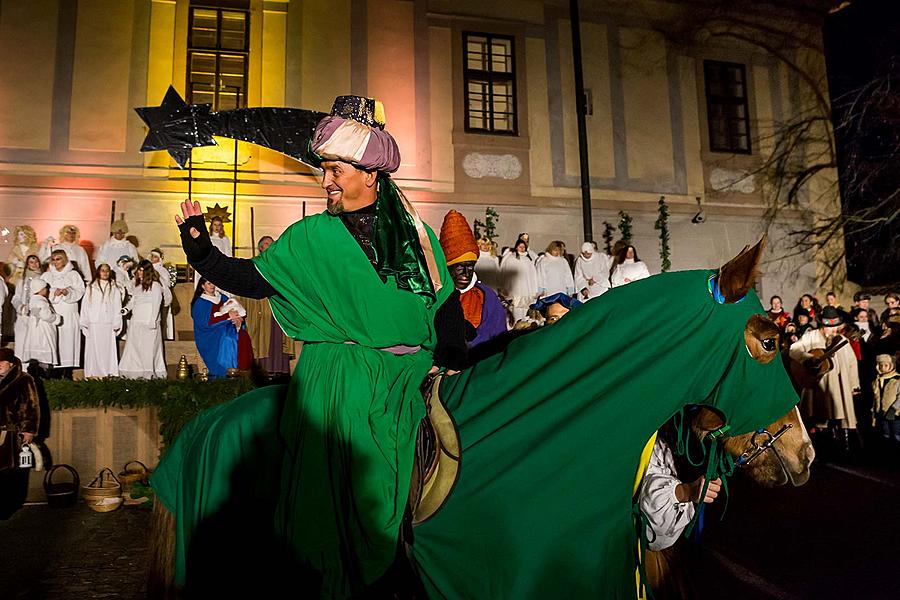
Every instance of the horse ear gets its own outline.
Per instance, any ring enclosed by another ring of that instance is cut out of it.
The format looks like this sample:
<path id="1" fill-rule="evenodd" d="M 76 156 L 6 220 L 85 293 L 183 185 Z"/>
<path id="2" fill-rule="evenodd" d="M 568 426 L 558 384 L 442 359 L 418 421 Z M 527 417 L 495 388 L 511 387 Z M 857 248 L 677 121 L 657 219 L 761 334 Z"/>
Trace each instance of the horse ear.
<path id="1" fill-rule="evenodd" d="M 768 236 L 764 234 L 760 240 L 752 247 L 747 246 L 735 257 L 719 269 L 717 279 L 718 286 L 726 303 L 734 303 L 743 298 L 754 285 L 760 275 L 759 264 Z"/>

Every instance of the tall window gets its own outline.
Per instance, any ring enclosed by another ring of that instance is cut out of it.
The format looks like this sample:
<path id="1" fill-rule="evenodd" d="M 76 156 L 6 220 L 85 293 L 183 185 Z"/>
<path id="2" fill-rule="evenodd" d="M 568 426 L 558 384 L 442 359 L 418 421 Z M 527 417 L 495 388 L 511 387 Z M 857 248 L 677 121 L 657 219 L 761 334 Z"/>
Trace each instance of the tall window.
<path id="1" fill-rule="evenodd" d="M 741 153 L 751 153 L 749 116 L 745 66 L 741 64 L 712 61 L 704 61 L 705 86 L 710 142 L 710 150 L 718 152 Z"/>
<path id="2" fill-rule="evenodd" d="M 192 6 L 190 10 L 190 24 L 188 44 L 188 103 L 211 103 L 214 110 L 225 110 L 246 106 L 247 70 L 249 47 L 249 15 L 248 11 Z"/>
<path id="3" fill-rule="evenodd" d="M 476 33 L 464 33 L 464 78 L 466 93 L 465 116 L 465 131 L 517 135 L 516 92 L 514 42 L 513 37 Z"/>

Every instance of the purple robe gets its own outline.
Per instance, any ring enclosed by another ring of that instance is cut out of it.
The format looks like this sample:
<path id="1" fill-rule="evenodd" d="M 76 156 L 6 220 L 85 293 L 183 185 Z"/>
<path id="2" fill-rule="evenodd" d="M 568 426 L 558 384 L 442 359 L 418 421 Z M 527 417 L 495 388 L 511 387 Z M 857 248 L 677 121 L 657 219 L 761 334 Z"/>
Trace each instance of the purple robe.
<path id="1" fill-rule="evenodd" d="M 482 316 L 480 324 L 476 330 L 476 337 L 467 344 L 470 349 L 495 337 L 507 332 L 507 315 L 496 293 L 490 288 L 479 281 L 474 285 L 484 293 L 484 300 L 482 310 Z"/>

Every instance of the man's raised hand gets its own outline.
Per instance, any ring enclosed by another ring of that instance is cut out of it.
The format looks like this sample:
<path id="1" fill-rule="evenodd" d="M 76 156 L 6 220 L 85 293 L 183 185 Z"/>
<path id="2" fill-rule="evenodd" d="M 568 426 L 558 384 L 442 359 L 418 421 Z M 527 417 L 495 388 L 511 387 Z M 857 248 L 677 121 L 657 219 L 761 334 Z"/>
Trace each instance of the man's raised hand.
<path id="1" fill-rule="evenodd" d="M 181 204 L 182 216 L 176 215 L 175 219 L 180 230 L 182 246 L 189 263 L 194 264 L 201 262 L 209 256 L 213 249 L 212 243 L 205 222 L 200 203 L 196 201 L 185 200 Z"/>
<path id="2" fill-rule="evenodd" d="M 175 216 L 176 223 L 180 227 L 188 219 L 193 216 L 202 216 L 202 210 L 199 201 L 184 200 L 181 204 L 181 209 L 183 217 L 178 215 Z M 189 227 L 189 233 L 192 238 L 196 239 L 200 236 L 200 232 L 194 227 Z"/>

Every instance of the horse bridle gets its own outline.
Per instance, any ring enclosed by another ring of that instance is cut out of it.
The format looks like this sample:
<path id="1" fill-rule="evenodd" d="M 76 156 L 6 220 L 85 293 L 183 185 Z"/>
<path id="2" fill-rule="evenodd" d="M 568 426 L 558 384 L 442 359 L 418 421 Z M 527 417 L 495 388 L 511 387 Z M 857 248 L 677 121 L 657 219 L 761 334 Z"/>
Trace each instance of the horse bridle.
<path id="1" fill-rule="evenodd" d="M 762 428 L 753 433 L 750 439 L 750 444 L 747 450 L 742 453 L 735 465 L 739 467 L 745 467 L 758 457 L 770 449 L 774 452 L 783 471 L 783 473 L 790 481 L 790 476 L 783 459 L 775 445 L 778 439 L 784 435 L 794 425 L 790 424 L 785 424 L 774 434 L 770 433 L 767 429 Z M 761 436 L 766 439 L 761 443 L 757 440 Z"/>

